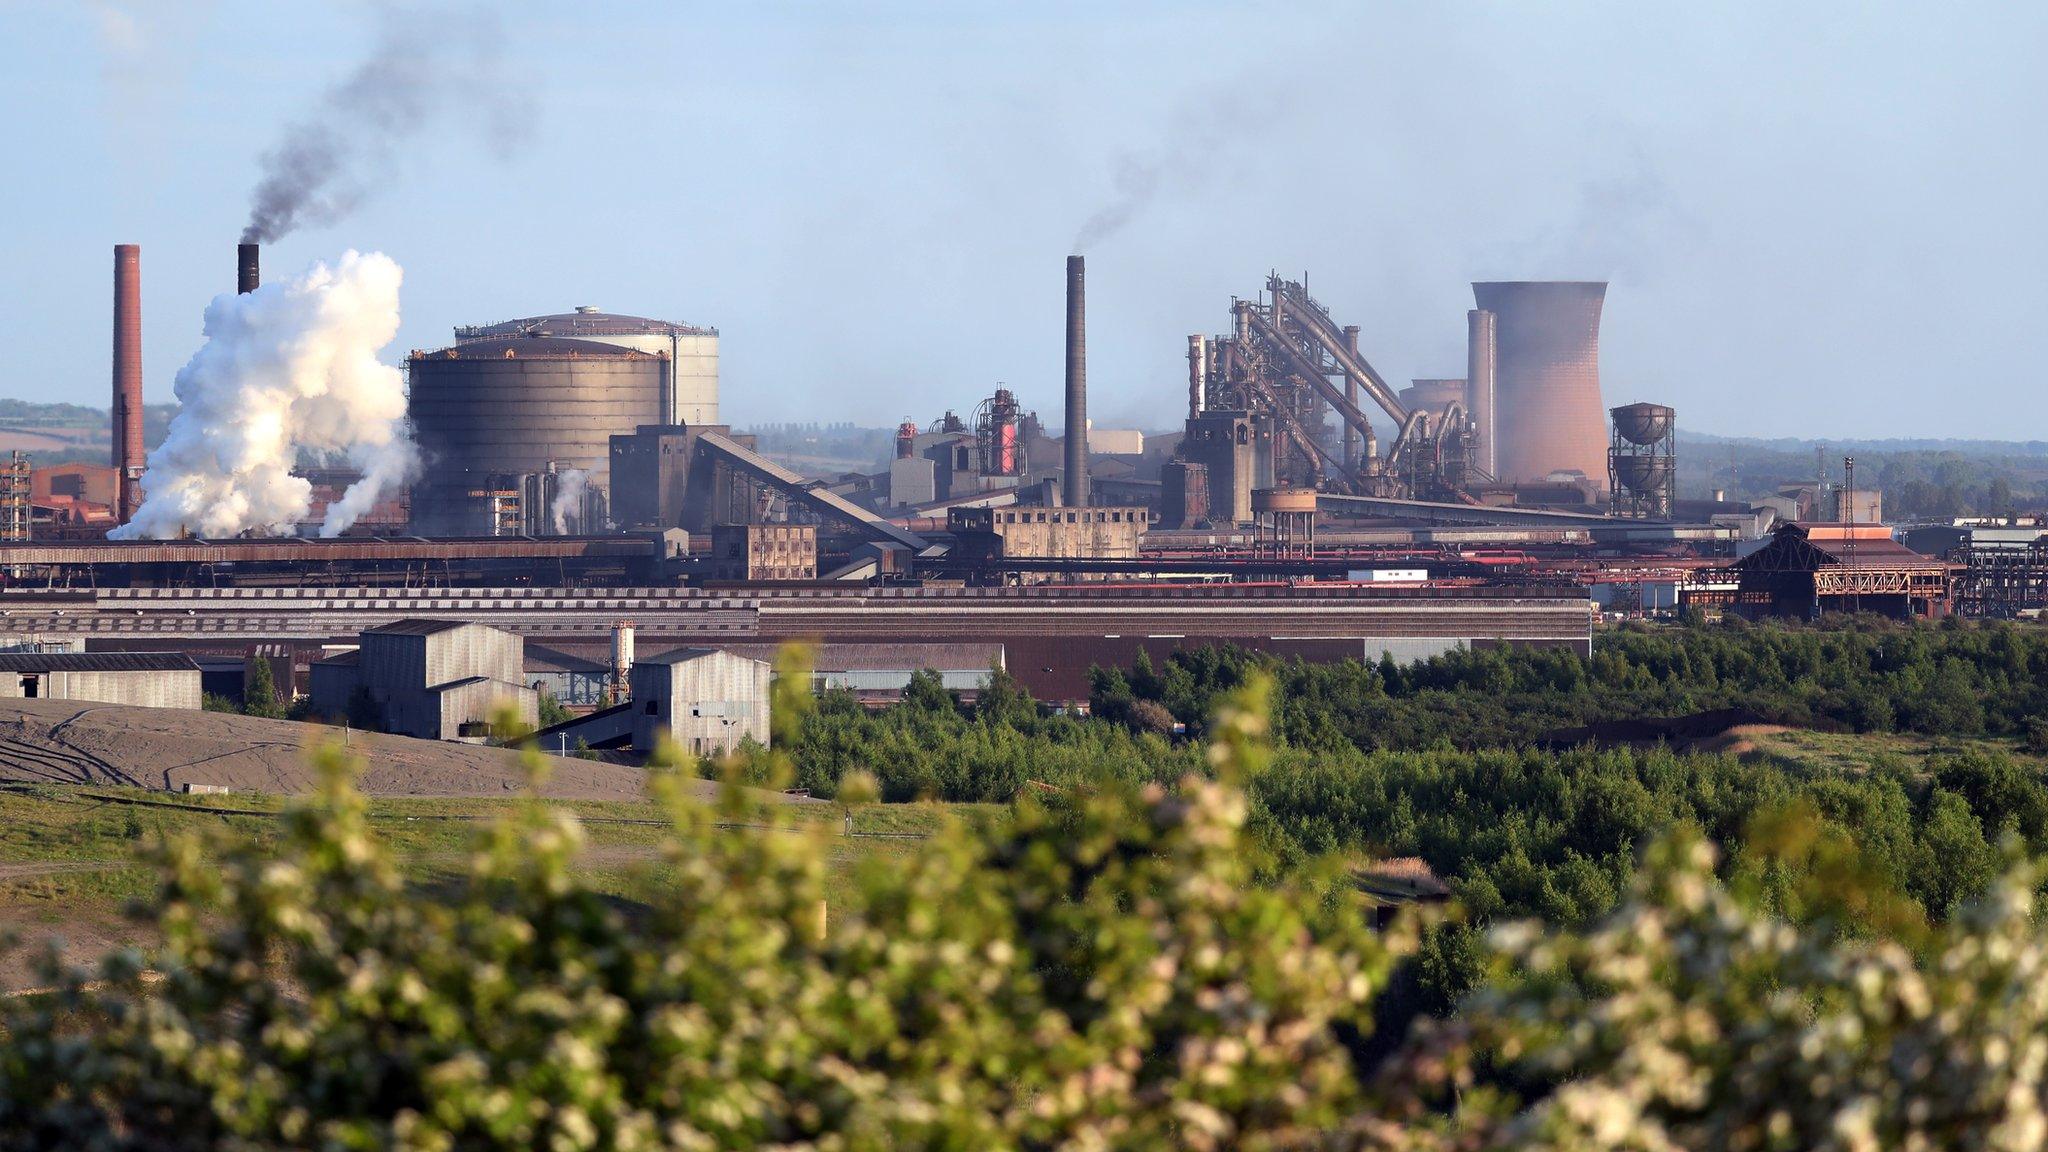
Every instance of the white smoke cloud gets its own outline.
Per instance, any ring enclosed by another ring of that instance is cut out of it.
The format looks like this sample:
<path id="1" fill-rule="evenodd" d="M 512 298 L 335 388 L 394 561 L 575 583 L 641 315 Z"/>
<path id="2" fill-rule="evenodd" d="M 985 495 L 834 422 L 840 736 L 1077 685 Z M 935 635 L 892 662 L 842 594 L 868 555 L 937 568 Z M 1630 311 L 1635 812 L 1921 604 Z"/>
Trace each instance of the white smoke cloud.
<path id="1" fill-rule="evenodd" d="M 569 468 L 558 473 L 556 494 L 550 508 L 554 528 L 557 534 L 566 535 L 570 533 L 570 518 L 580 516 L 582 501 L 588 485 L 589 473 L 582 469 Z M 590 532 L 590 525 L 579 525 L 579 531 Z"/>
<path id="2" fill-rule="evenodd" d="M 133 521 L 110 534 L 118 538 L 229 537 L 245 533 L 288 534 L 310 508 L 310 483 L 291 472 L 301 449 L 342 454 L 363 473 L 327 511 L 321 535 L 337 535 L 415 472 L 418 458 L 406 424 L 402 374 L 375 356 L 398 332 L 401 268 L 386 255 L 348 251 L 333 267 L 318 263 L 298 279 L 269 282 L 251 294 L 217 296 L 205 311 L 205 343 L 177 375 L 175 389 L 180 405 L 165 441 L 149 455 L 142 483 L 146 498 Z"/>

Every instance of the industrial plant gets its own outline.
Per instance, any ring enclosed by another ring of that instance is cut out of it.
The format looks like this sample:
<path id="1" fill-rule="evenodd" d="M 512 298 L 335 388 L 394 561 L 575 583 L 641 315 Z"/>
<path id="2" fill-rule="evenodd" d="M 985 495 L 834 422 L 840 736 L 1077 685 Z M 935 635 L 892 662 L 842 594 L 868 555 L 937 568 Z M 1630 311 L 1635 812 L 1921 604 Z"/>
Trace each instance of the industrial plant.
<path id="1" fill-rule="evenodd" d="M 1176 432 L 1096 428 L 1089 420 L 1087 265 L 1066 258 L 1058 413 L 1031 411 L 1022 396 L 1053 393 L 1051 366 L 1035 388 L 997 384 L 933 419 L 901 421 L 889 457 L 862 471 L 804 475 L 721 419 L 718 328 L 581 307 L 454 328 L 448 344 L 403 357 L 403 476 L 382 475 L 343 452 L 292 467 L 304 508 L 286 529 L 128 539 L 155 477 L 142 430 L 141 250 L 114 249 L 111 464 L 46 474 L 17 462 L 4 489 L 5 645 L 16 652 L 152 653 L 229 671 L 259 649 L 285 661 L 295 689 L 342 700 L 376 645 L 448 643 L 470 624 L 504 635 L 488 665 L 376 697 L 422 734 L 474 731 L 465 703 L 515 700 L 530 714 L 536 689 L 597 716 L 631 690 L 633 650 L 728 653 L 753 667 L 780 643 L 809 641 L 824 676 L 881 692 L 930 667 L 967 691 L 997 665 L 1049 701 L 1085 700 L 1089 667 L 1219 642 L 1312 659 L 1413 659 L 1464 647 L 1587 645 L 1598 616 L 1681 608 L 1755 616 L 1877 611 L 1901 617 L 2039 610 L 2048 544 L 1990 547 L 1946 540 L 1952 559 L 1898 544 L 1849 482 L 1828 507 L 1689 498 L 1678 490 L 1678 412 L 1644 400 L 1609 406 L 1598 357 L 1604 282 L 1474 282 L 1462 373 L 1394 382 L 1375 367 L 1358 316 L 1341 317 L 1297 279 L 1271 274 L 1254 294 L 1219 302 L 1220 330 L 1186 336 L 1185 413 Z M 237 248 L 236 292 L 263 293 L 259 247 Z M 603 729 L 630 744 L 631 723 Z"/>

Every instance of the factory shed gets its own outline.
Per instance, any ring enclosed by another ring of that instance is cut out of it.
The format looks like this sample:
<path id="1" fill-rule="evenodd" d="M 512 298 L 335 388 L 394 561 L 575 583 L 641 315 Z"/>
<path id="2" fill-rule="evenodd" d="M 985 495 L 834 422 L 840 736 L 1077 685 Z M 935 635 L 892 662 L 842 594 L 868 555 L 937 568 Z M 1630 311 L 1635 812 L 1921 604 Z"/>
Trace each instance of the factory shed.
<path id="1" fill-rule="evenodd" d="M 313 662 L 309 670 L 309 694 L 315 715 L 332 718 L 346 717 L 356 684 L 360 650 L 352 649 Z"/>
<path id="2" fill-rule="evenodd" d="M 313 667 L 314 711 L 321 715 L 346 716 L 360 688 L 381 715 L 384 731 L 426 739 L 487 739 L 491 722 L 507 708 L 529 727 L 537 721 L 538 694 L 524 682 L 524 638 L 486 625 L 447 620 L 408 619 L 362 631 L 358 651 L 320 661 Z"/>
<path id="3" fill-rule="evenodd" d="M 1751 619 L 1769 616 L 1809 619 L 1836 612 L 1872 612 L 1901 619 L 1945 616 L 1952 605 L 1952 564 L 1915 552 L 1894 540 L 1885 526 L 1829 523 L 1791 523 L 1778 528 L 1768 544 L 1728 567 L 1697 572 L 1681 589 L 1681 604 L 1730 611 Z"/>
<path id="4" fill-rule="evenodd" d="M 937 674 L 945 690 L 974 696 L 987 686 L 992 670 L 1004 666 L 1004 649 L 1001 643 L 898 644 L 894 643 L 825 645 L 814 652 L 813 687 L 817 690 L 840 689 L 852 692 L 862 703 L 883 704 L 897 702 L 917 671 L 928 670 Z"/>
<path id="5" fill-rule="evenodd" d="M 727 753 L 748 738 L 765 745 L 769 738 L 771 665 L 718 649 L 685 648 L 636 660 L 629 673 L 632 705 L 634 709 L 633 746 L 638 751 L 651 753 L 664 738 L 696 756 Z"/>
<path id="6" fill-rule="evenodd" d="M 528 643 L 525 649 L 523 682 L 568 707 L 597 707 L 604 703 L 611 668 L 607 662 L 535 643 Z"/>
<path id="7" fill-rule="evenodd" d="M 0 698 L 75 700 L 134 706 L 196 709 L 202 707 L 201 668 L 183 653 L 147 653 L 19 652 L 0 654 Z"/>

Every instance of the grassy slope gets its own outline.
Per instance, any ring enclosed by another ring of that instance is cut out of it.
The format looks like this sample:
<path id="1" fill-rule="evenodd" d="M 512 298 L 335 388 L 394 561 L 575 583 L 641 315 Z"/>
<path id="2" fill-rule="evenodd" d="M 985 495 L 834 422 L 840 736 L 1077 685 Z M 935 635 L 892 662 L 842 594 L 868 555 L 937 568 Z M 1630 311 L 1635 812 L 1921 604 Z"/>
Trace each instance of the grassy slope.
<path id="1" fill-rule="evenodd" d="M 221 809 L 277 811 L 287 802 L 281 797 L 248 794 L 191 798 L 135 789 L 28 786 L 0 790 L 0 926 L 35 944 L 55 934 L 69 941 L 74 959 L 123 944 L 148 945 L 154 934 L 148 925 L 130 922 L 122 912 L 129 902 L 152 891 L 156 874 L 136 857 L 142 847 L 165 835 L 227 831 L 261 841 L 276 836 L 276 821 L 267 815 L 222 814 Z M 485 820 L 510 808 L 512 800 L 379 798 L 369 801 L 374 824 L 402 860 L 407 876 L 425 884 L 459 875 Z M 652 804 L 597 801 L 549 801 L 577 813 L 587 837 L 585 875 L 597 888 L 629 900 L 644 900 L 661 888 L 667 868 L 660 855 L 664 814 Z M 834 834 L 832 855 L 838 877 L 847 878 L 862 861 L 906 854 L 919 837 L 939 828 L 951 805 L 872 806 L 855 812 L 853 838 L 844 838 L 840 809 L 821 804 L 790 809 L 803 821 Z M 18 985 L 26 969 L 20 957 L 0 960 L 0 988 Z"/>
<path id="2" fill-rule="evenodd" d="M 2017 740 L 1991 738 L 1935 737 L 1906 733 L 1826 733 L 1795 729 L 1747 736 L 1745 741 L 1755 749 L 1751 754 L 1766 756 L 1802 768 L 1863 771 L 1887 762 L 1901 764 L 1918 772 L 1931 756 L 1999 752 L 2048 772 L 2048 761 L 2024 751 Z"/>

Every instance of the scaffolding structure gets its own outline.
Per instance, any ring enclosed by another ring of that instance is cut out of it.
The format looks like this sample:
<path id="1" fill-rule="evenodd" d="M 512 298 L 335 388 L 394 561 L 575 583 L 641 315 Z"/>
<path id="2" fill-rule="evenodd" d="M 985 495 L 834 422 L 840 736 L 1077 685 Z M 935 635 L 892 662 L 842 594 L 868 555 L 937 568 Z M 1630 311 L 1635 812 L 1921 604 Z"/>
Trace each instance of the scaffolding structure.
<path id="1" fill-rule="evenodd" d="M 1239 412 L 1271 423 L 1272 459 L 1262 478 L 1278 484 L 1360 495 L 1407 496 L 1473 503 L 1467 487 L 1492 480 L 1477 466 L 1476 426 L 1458 401 L 1433 410 L 1408 409 L 1358 348 L 1358 326 L 1340 325 L 1302 283 L 1272 275 L 1258 299 L 1233 299 L 1230 334 L 1190 340 L 1190 423 L 1206 412 Z M 1397 432 L 1383 456 L 1367 410 L 1378 409 Z M 1334 414 L 1340 427 L 1334 442 L 1325 442 L 1325 422 Z"/>
<path id="2" fill-rule="evenodd" d="M 2048 612 L 2048 534 L 2026 545 L 1965 544 L 1949 553 L 1947 559 L 1960 566 L 1956 587 L 1957 611 L 1966 616 L 1991 619 L 2013 619 Z"/>
<path id="3" fill-rule="evenodd" d="M 31 467 L 28 455 L 24 451 L 14 450 L 0 472 L 0 542 L 25 542 L 31 539 L 32 519 L 32 492 Z"/>

